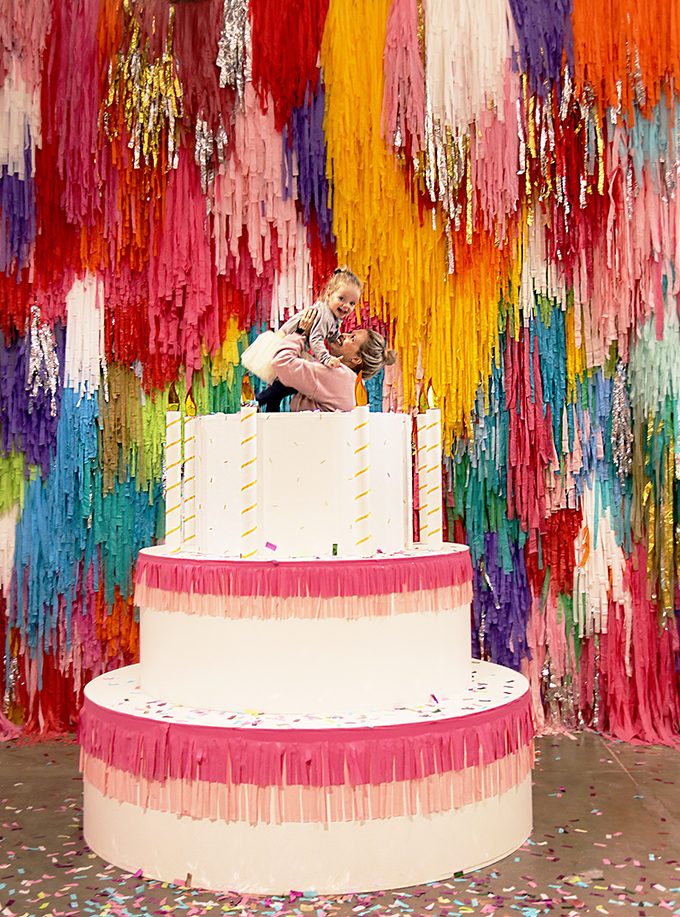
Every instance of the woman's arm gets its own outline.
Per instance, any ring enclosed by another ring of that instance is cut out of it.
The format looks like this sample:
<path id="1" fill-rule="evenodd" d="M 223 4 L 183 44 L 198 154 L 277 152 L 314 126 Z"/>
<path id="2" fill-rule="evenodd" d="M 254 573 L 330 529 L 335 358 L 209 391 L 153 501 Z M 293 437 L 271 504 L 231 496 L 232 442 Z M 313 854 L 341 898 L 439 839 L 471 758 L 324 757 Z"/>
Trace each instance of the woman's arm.
<path id="1" fill-rule="evenodd" d="M 301 355 L 306 346 L 306 338 L 302 333 L 294 332 L 285 337 L 272 360 L 272 366 L 277 377 L 284 385 L 295 389 L 308 398 L 314 400 L 319 386 L 319 371 L 325 373 L 330 372 L 324 365 L 309 359 L 304 359 Z"/>
<path id="2" fill-rule="evenodd" d="M 318 386 L 318 371 L 322 365 L 301 357 L 302 351 L 306 348 L 308 335 L 318 318 L 318 310 L 312 307 L 303 312 L 297 323 L 297 328 L 291 333 L 287 334 L 272 360 L 272 366 L 279 380 L 285 385 L 295 389 L 302 394 L 309 398 L 314 399 Z"/>

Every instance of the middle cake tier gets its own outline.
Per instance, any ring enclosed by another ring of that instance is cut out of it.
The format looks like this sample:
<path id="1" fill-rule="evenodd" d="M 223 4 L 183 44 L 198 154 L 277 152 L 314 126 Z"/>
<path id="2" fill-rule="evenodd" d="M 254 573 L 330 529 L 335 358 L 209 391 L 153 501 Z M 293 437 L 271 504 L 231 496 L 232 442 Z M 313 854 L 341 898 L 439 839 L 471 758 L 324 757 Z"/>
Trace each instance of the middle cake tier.
<path id="1" fill-rule="evenodd" d="M 447 544 L 439 550 L 418 549 L 398 554 L 372 557 L 265 561 L 168 552 L 162 547 L 140 551 L 136 575 L 135 604 L 140 605 L 141 690 L 163 702 L 218 710 L 249 710 L 255 712 L 325 714 L 398 707 L 431 702 L 441 696 L 454 697 L 468 686 L 470 675 L 470 605 L 472 594 L 472 568 L 467 547 Z"/>

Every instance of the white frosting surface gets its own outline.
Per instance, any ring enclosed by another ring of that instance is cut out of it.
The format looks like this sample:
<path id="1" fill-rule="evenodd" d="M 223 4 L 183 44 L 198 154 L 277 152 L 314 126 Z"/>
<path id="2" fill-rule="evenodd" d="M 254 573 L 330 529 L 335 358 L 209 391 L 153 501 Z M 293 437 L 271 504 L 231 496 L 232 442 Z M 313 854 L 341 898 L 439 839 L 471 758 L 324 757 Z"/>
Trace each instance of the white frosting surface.
<path id="1" fill-rule="evenodd" d="M 395 725 L 463 716 L 503 706 L 525 694 L 529 686 L 524 676 L 505 667 L 486 662 L 475 660 L 471 664 L 466 688 L 456 697 L 431 697 L 421 704 L 365 711 L 346 711 L 342 714 L 318 713 L 274 714 L 266 713 L 250 706 L 242 709 L 214 710 L 171 704 L 151 696 L 140 687 L 140 666 L 134 665 L 103 674 L 89 683 L 84 690 L 88 698 L 100 706 L 134 716 L 194 725 L 223 726 L 247 729 L 322 729 Z"/>

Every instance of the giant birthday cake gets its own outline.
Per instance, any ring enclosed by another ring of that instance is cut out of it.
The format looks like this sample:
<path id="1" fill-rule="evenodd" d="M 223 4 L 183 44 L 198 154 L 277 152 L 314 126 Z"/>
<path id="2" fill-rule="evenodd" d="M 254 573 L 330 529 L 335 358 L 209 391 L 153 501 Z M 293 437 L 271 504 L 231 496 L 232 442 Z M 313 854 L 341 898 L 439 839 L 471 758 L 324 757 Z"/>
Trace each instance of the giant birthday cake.
<path id="1" fill-rule="evenodd" d="M 440 878 L 495 861 L 518 847 L 530 833 L 533 732 L 527 682 L 513 670 L 470 660 L 471 563 L 467 547 L 441 543 L 441 446 L 438 411 L 418 417 L 421 542 L 412 544 L 411 417 L 395 414 L 370 414 L 364 407 L 348 413 L 258 414 L 247 407 L 236 415 L 214 415 L 187 420 L 168 415 L 166 544 L 141 551 L 137 564 L 135 601 L 140 607 L 140 664 L 100 676 L 88 685 L 79 725 L 85 794 L 85 837 L 91 848 L 114 864 L 159 879 L 254 893 L 277 893 L 294 888 L 329 893 L 396 887 Z"/>

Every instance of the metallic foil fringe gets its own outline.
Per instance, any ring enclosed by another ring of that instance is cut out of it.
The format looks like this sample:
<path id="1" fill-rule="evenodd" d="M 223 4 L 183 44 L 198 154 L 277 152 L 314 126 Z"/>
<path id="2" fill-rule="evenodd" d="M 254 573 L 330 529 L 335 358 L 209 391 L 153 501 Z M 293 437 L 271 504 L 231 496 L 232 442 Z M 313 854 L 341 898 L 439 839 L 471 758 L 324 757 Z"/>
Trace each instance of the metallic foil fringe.
<path id="1" fill-rule="evenodd" d="M 109 71 L 109 86 L 100 113 L 100 121 L 104 134 L 110 138 L 118 136 L 120 113 L 129 137 L 128 146 L 133 152 L 133 168 L 139 168 L 143 157 L 145 164 L 157 165 L 162 146 L 164 129 L 167 135 L 167 156 L 168 168 L 178 168 L 179 122 L 183 115 L 183 96 L 172 52 L 172 40 L 174 21 L 174 7 L 171 7 L 164 53 L 158 61 L 150 61 L 148 55 L 148 43 L 142 48 L 140 26 L 132 14 L 129 0 L 124 0 L 123 6 L 126 19 L 123 45 Z M 129 41 L 125 51 L 126 37 Z"/>
<path id="2" fill-rule="evenodd" d="M 251 80 L 251 63 L 252 59 L 250 22 L 248 14 L 248 0 L 224 0 L 223 11 L 224 11 L 223 28 L 219 40 L 216 64 L 220 71 L 219 85 L 223 88 L 227 85 L 236 89 L 240 106 L 243 102 L 245 83 Z"/>
<path id="3" fill-rule="evenodd" d="M 627 386 L 627 377 L 625 364 L 620 359 L 617 363 L 612 395 L 612 430 L 611 434 L 612 454 L 618 478 L 623 483 L 632 472 L 633 460 L 633 440 L 631 407 Z"/>
<path id="4" fill-rule="evenodd" d="M 57 391 L 59 383 L 59 363 L 54 335 L 50 326 L 45 322 L 41 322 L 40 309 L 36 304 L 31 307 L 30 322 L 30 347 L 28 371 L 28 377 L 26 381 L 26 389 L 29 393 L 29 413 L 31 412 L 41 389 L 45 390 L 47 398 L 49 399 L 51 416 L 55 418 L 57 411 Z"/>

